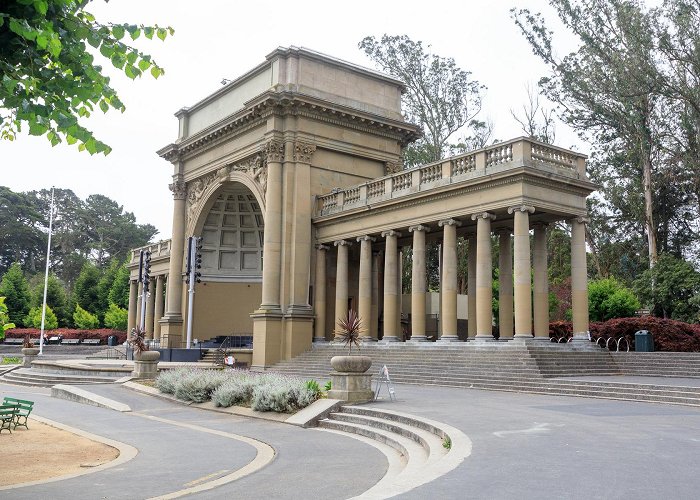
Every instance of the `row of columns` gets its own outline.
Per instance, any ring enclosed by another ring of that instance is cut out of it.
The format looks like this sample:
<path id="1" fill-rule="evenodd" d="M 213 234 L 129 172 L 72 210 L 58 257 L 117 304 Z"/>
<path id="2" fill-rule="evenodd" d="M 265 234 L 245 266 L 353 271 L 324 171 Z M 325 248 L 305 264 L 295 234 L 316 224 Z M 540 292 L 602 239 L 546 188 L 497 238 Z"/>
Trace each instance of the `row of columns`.
<path id="1" fill-rule="evenodd" d="M 149 293 L 146 302 L 146 310 L 142 312 L 142 303 L 141 298 L 143 294 L 143 284 L 134 279 L 130 281 L 128 312 L 128 332 L 140 324 L 141 317 L 145 314 L 145 322 L 146 338 L 160 340 L 161 326 L 160 321 L 164 315 L 165 302 L 163 293 L 165 285 L 165 275 L 158 275 L 151 278 L 149 286 Z"/>
<path id="2" fill-rule="evenodd" d="M 549 297 L 547 272 L 546 223 L 535 223 L 533 248 L 531 253 L 529 215 L 535 212 L 534 206 L 519 205 L 507 210 L 513 217 L 513 250 L 511 255 L 511 229 L 499 229 L 499 333 L 502 340 L 532 338 L 534 318 L 534 338 L 549 340 Z M 492 340 L 492 282 L 491 223 L 497 217 L 487 211 L 470 216 L 476 223 L 476 233 L 468 235 L 468 338 L 478 340 Z M 443 231 L 441 285 L 441 341 L 458 341 L 457 321 L 457 229 L 462 223 L 454 218 L 437 222 Z M 587 340 L 588 310 L 585 240 L 585 219 L 579 217 L 570 221 L 572 226 L 572 299 L 574 340 Z M 398 238 L 402 235 L 394 229 L 380 233 L 385 240 L 384 263 L 384 341 L 400 340 L 400 322 L 391 320 L 399 315 L 401 295 Z M 431 228 L 421 224 L 409 227 L 413 243 L 411 313 L 412 341 L 426 341 L 425 301 L 427 289 L 426 262 L 426 234 Z M 356 239 L 360 244 L 358 300 L 358 316 L 366 323 L 369 318 L 375 326 L 378 290 L 373 288 L 379 261 L 373 259 L 372 244 L 376 239 L 366 234 Z M 315 340 L 324 340 L 326 320 L 326 254 L 330 247 L 318 244 L 316 260 L 315 304 L 316 318 Z M 348 314 L 348 248 L 351 242 L 340 240 L 333 243 L 337 250 L 336 291 L 334 325 Z M 368 340 L 377 337 L 368 329 L 361 335 Z"/>

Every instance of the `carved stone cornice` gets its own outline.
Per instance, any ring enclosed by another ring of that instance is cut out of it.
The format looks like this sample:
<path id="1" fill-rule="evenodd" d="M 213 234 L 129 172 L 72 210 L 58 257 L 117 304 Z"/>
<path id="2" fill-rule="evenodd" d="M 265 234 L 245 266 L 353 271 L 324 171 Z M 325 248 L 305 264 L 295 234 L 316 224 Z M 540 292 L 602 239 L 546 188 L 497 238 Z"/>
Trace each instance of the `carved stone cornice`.
<path id="1" fill-rule="evenodd" d="M 173 195 L 174 200 L 182 200 L 186 198 L 187 194 L 187 186 L 181 174 L 177 174 L 173 176 L 173 182 L 168 186 Z"/>
<path id="2" fill-rule="evenodd" d="M 284 159 L 284 143 L 280 141 L 274 139 L 267 142 L 261 146 L 261 153 L 263 157 L 265 163 L 272 162 L 282 162 Z"/>
<path id="3" fill-rule="evenodd" d="M 299 141 L 295 141 L 293 148 L 293 161 L 297 162 L 311 164 L 311 158 L 316 150 L 316 145 Z"/>
<path id="4" fill-rule="evenodd" d="M 527 212 L 531 214 L 535 212 L 535 207 L 526 205 L 516 205 L 518 206 L 509 207 L 507 211 L 508 211 L 509 214 L 513 214 L 513 213 L 518 211 L 521 212 Z"/>

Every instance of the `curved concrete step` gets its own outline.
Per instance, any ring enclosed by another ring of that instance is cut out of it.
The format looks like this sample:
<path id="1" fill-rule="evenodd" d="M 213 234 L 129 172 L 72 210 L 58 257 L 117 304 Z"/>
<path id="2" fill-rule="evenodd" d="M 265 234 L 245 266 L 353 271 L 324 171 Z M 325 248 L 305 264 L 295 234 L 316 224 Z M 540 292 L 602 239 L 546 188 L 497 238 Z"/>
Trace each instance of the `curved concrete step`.
<path id="1" fill-rule="evenodd" d="M 21 368 L 5 374 L 0 379 L 2 381 L 16 385 L 30 386 L 49 387 L 59 384 L 83 385 L 88 384 L 113 383 L 117 378 L 109 377 L 61 374 L 42 371 L 31 368 Z"/>

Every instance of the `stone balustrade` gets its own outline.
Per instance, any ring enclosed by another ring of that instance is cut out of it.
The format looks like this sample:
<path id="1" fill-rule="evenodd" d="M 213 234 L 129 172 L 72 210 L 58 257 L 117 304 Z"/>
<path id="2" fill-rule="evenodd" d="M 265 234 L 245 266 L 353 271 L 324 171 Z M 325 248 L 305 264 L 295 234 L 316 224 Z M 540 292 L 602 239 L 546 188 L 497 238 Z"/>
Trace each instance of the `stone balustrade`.
<path id="1" fill-rule="evenodd" d="M 170 257 L 171 241 L 169 238 L 168 240 L 164 240 L 138 248 L 132 249 L 130 264 L 134 264 L 138 265 L 140 253 L 141 250 L 151 251 L 151 259 Z"/>
<path id="2" fill-rule="evenodd" d="M 488 175 L 496 172 L 513 168 L 528 167 L 578 179 L 586 179 L 585 155 L 539 142 L 528 138 L 521 137 L 409 170 L 402 171 L 347 188 L 336 188 L 330 193 L 317 197 L 315 217 L 336 213 L 387 200 L 409 195 L 413 193 Z"/>

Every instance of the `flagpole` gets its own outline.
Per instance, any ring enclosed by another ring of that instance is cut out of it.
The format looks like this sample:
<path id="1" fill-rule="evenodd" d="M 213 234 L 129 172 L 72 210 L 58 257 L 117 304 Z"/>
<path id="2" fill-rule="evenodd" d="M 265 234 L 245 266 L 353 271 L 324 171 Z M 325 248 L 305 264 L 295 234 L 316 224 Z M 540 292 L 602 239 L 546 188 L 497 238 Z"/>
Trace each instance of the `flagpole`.
<path id="1" fill-rule="evenodd" d="M 39 355 L 43 355 L 44 333 L 45 324 L 46 306 L 47 297 L 48 279 L 50 263 L 50 257 L 52 233 L 52 226 L 54 207 L 54 187 L 52 187 L 51 192 L 50 214 L 46 262 L 43 299 L 42 309 L 41 328 L 39 347 L 40 345 Z"/>

